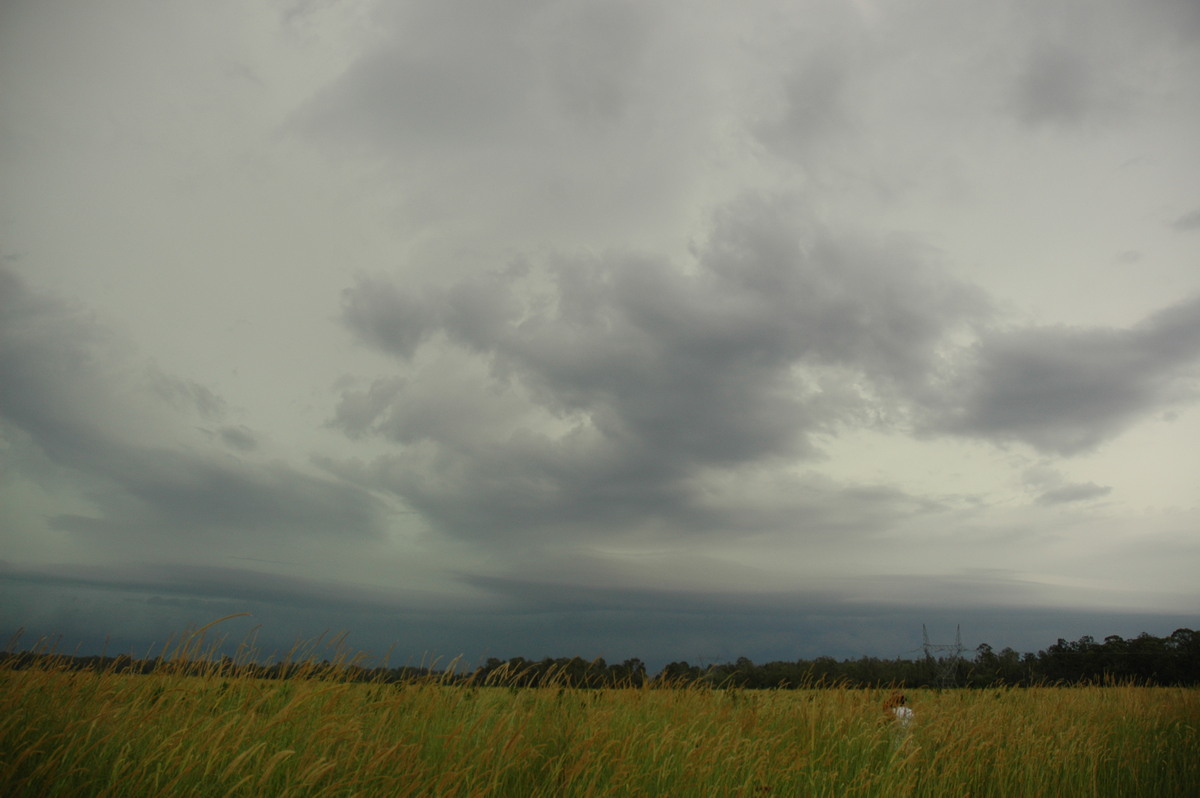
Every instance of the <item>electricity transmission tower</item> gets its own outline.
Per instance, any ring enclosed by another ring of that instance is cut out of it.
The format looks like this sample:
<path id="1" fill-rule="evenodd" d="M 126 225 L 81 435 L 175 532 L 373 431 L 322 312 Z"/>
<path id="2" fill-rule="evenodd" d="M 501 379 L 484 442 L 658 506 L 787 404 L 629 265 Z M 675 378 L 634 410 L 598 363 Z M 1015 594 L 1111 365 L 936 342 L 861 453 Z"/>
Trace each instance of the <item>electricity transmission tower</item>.
<path id="1" fill-rule="evenodd" d="M 923 648 L 926 660 L 934 669 L 936 684 L 939 689 L 956 686 L 957 674 L 960 666 L 964 661 L 962 655 L 965 649 L 961 641 L 961 627 L 956 625 L 956 635 L 954 644 L 931 644 L 926 626 L 923 623 Z"/>

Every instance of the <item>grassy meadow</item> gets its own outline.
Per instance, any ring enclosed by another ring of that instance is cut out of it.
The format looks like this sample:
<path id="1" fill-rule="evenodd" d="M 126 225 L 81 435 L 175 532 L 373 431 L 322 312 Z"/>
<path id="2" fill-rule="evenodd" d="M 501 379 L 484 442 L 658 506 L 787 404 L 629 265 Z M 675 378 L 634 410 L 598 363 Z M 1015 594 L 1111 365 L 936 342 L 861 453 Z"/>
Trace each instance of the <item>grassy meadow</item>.
<path id="1" fill-rule="evenodd" d="M 436 679 L 397 684 L 350 682 L 320 668 L 301 668 L 292 679 L 262 679 L 215 665 L 196 675 L 161 669 L 145 675 L 48 667 L 0 668 L 0 782 L 10 796 L 439 796 L 1004 796 L 1200 796 L 1200 690 L 1117 686 L 907 692 L 916 720 L 906 729 L 885 717 L 881 705 L 890 691 L 830 688 L 762 691 L 716 690 L 698 686 L 596 690 L 455 683 Z"/>

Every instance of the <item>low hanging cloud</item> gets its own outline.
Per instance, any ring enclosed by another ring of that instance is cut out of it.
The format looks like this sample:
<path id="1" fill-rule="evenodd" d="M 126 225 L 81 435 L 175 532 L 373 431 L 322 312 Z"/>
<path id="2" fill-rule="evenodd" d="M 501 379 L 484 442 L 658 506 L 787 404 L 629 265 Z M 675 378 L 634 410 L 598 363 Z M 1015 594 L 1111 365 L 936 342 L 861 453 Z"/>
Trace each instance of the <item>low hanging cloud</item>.
<path id="1" fill-rule="evenodd" d="M 937 361 L 937 348 L 951 329 L 989 311 L 982 295 L 925 266 L 901 245 L 835 237 L 796 202 L 759 198 L 735 203 L 717 214 L 710 240 L 688 272 L 660 259 L 624 254 L 553 261 L 545 274 L 516 268 L 460 282 L 439 293 L 433 313 L 427 303 L 369 277 L 345 294 L 343 321 L 362 341 L 418 365 L 410 372 L 344 392 L 333 423 L 353 437 L 372 432 L 405 447 L 376 463 L 376 480 L 452 532 L 469 536 L 640 526 L 696 529 L 700 518 L 713 516 L 698 482 L 708 472 L 820 456 L 816 436 L 867 423 L 892 403 L 882 398 L 923 392 Z M 761 515 L 763 506 L 755 501 L 723 513 Z M 487 369 L 462 367 L 465 354 L 486 361 Z M 433 353 L 423 365 L 417 341 Z"/>
<path id="2" fill-rule="evenodd" d="M 849 135 L 852 104 L 847 87 L 849 67 L 844 55 L 840 57 L 833 52 L 822 52 L 805 60 L 781 78 L 780 95 L 773 118 L 764 119 L 755 129 L 756 138 L 774 151 L 785 157 L 803 159 L 820 149 L 819 145 Z"/>
<path id="3" fill-rule="evenodd" d="M 760 656 L 904 651 L 900 638 L 935 617 L 967 631 L 971 604 L 1039 645 L 1063 635 L 1128 631 L 1102 619 L 1085 629 L 1013 614 L 1013 606 L 1180 612 L 1194 606 L 1195 516 L 1188 504 L 1200 321 L 1188 249 L 1196 241 L 1198 198 L 1177 167 L 1197 126 L 1200 5 L 1193 0 L 1104 0 L 1070 3 L 825 0 L 687 4 L 662 0 L 413 0 L 366 4 L 288 0 L 281 4 L 169 4 L 149 27 L 137 2 L 66 15 L 34 2 L 0 26 L 0 70 L 14 79 L 2 98 L 6 249 L 0 274 L 0 552 L 0 620 L 53 632 L 137 627 L 143 640 L 243 609 L 278 637 L 347 627 L 406 652 Z M 1004 309 L 1036 302 L 1036 324 Z"/>
<path id="4" fill-rule="evenodd" d="M 1074 483 L 1055 488 L 1042 493 L 1036 500 L 1039 505 L 1054 505 L 1093 500 L 1109 495 L 1112 491 L 1111 487 L 1099 485 L 1093 482 L 1086 483 Z"/>
<path id="5" fill-rule="evenodd" d="M 1130 329 L 1055 327 L 1014 328 L 989 334 L 964 356 L 957 378 L 949 386 L 948 402 L 927 422 L 928 429 L 995 440 L 1024 442 L 1043 452 L 1070 455 L 1090 451 L 1150 413 L 1178 402 L 1193 402 L 1197 394 L 1195 365 L 1200 358 L 1200 297 L 1157 312 Z"/>
<path id="6" fill-rule="evenodd" d="M 1062 46 L 1043 46 L 1029 55 L 1015 90 L 1014 104 L 1017 116 L 1028 125 L 1053 124 L 1077 124 L 1103 111 L 1111 101 L 1104 92 L 1112 89 L 1096 66 L 1090 63 L 1085 55 Z"/>
<path id="7" fill-rule="evenodd" d="M 343 391 L 332 424 L 352 437 L 377 436 L 398 447 L 369 468 L 371 485 L 390 490 L 449 533 L 482 540 L 524 535 L 571 537 L 599 534 L 702 534 L 705 529 L 763 529 L 754 519 L 769 516 L 775 526 L 817 535 L 821 491 L 800 477 L 780 478 L 787 463 L 820 460 L 822 439 L 867 426 L 905 434 L 969 436 L 1065 456 L 1090 450 L 1157 409 L 1189 398 L 1189 369 L 1200 356 L 1200 299 L 1169 308 L 1128 330 L 1005 326 L 986 295 L 927 262 L 920 247 L 824 226 L 795 199 L 751 197 L 717 211 L 709 238 L 686 267 L 629 253 L 551 258 L 544 268 L 516 266 L 436 288 L 405 292 L 383 277 L 364 277 L 344 295 L 343 321 L 360 341 L 397 357 L 398 373 Z M 865 535 L 937 505 L 880 487 L 888 511 L 858 527 Z M 759 473 L 739 490 L 744 502 L 719 486 Z M 773 480 L 791 486 L 776 492 L 756 488 Z M 1089 498 L 1077 493 L 1042 498 L 1052 502 Z"/>
<path id="8" fill-rule="evenodd" d="M 1175 219 L 1170 225 L 1175 231 L 1186 232 L 1200 230 L 1200 209 L 1196 209 Z"/>
<path id="9" fill-rule="evenodd" d="M 49 528 L 67 532 L 84 547 L 131 546 L 131 551 L 167 556 L 180 547 L 251 540 L 255 545 L 280 544 L 331 533 L 365 540 L 379 534 L 382 512 L 380 502 L 358 487 L 305 473 L 285 464 L 244 459 L 258 446 L 254 431 L 240 425 L 223 425 L 215 435 L 189 437 L 195 422 L 221 421 L 226 403 L 204 386 L 140 367 L 133 353 L 86 310 L 31 290 L 12 270 L 0 269 L 0 372 L 5 375 L 0 397 L 0 431 L 11 445 L 32 448 L 55 465 L 65 479 L 88 496 L 88 511 L 66 510 L 46 519 Z"/>

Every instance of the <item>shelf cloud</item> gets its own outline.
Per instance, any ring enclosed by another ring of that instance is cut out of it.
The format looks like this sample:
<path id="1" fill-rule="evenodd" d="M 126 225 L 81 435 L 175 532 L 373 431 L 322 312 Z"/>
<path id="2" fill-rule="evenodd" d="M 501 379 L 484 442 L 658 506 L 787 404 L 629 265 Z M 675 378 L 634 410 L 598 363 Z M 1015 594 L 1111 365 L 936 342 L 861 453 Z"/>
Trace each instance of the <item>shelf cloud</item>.
<path id="1" fill-rule="evenodd" d="M 407 656 L 638 656 L 650 663 L 703 658 L 900 655 L 917 647 L 920 624 L 960 625 L 971 640 L 1026 650 L 1083 634 L 1164 634 L 1195 621 L 1200 307 L 1194 142 L 1200 135 L 1200 14 L 1184 0 L 1027 4 L 920 0 L 800 3 L 536 2 L 212 3 L 147 12 L 129 0 L 82 8 L 54 0 L 0 10 L 0 71 L 10 77 L 0 110 L 0 540 L 0 631 L 138 648 L 224 615 L 248 610 L 264 645 L 345 629 L 353 646 Z"/>

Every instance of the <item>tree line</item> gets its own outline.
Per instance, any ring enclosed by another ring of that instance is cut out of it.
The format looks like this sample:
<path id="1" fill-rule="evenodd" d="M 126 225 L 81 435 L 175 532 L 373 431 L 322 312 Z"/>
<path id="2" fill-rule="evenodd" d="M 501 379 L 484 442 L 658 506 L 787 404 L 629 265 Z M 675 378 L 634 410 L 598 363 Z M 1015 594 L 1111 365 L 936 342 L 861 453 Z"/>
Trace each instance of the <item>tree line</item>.
<path id="1" fill-rule="evenodd" d="M 828 657 L 799 661 L 756 664 L 745 658 L 703 669 L 684 662 L 668 663 L 662 673 L 672 680 L 702 679 L 716 684 L 751 689 L 836 684 L 852 687 L 891 685 L 909 688 L 950 686 L 965 687 L 1015 686 L 1019 687 L 1049 684 L 1132 683 L 1153 686 L 1200 686 L 1200 633 L 1183 627 L 1162 638 L 1143 633 L 1129 640 L 1113 634 L 1100 642 L 1087 635 L 1074 642 L 1061 639 L 1042 651 L 1021 654 L 1008 646 L 998 652 L 986 642 L 976 647 L 973 657 L 951 658 L 883 659 L 872 657 L 838 660 Z"/>
<path id="2" fill-rule="evenodd" d="M 1162 638 L 1143 633 L 1129 640 L 1112 634 L 1099 643 L 1089 635 L 1072 642 L 1062 639 L 1038 653 L 1019 653 L 1007 647 L 997 652 L 987 643 L 979 644 L 971 658 L 883 659 L 869 656 L 839 660 L 829 657 L 757 664 L 744 657 L 728 663 L 699 666 L 683 661 L 672 662 L 652 676 L 643 661 L 635 658 L 609 664 L 602 657 L 589 661 L 579 657 L 530 660 L 518 656 L 505 661 L 493 657 L 474 669 L 411 667 L 367 667 L 355 661 L 287 661 L 268 665 L 236 662 L 228 657 L 208 660 L 137 659 L 127 656 L 68 656 L 29 652 L 0 654 L 0 667 L 16 668 L 45 666 L 50 660 L 58 667 L 120 673 L 148 673 L 166 671 L 195 675 L 246 676 L 268 679 L 333 677 L 344 680 L 395 683 L 433 679 L 446 684 L 501 685 L 511 687 L 553 686 L 579 688 L 706 686 L 714 688 L 766 689 L 820 686 L 866 687 L 885 685 L 909 688 L 950 687 L 1030 686 L 1047 684 L 1130 683 L 1152 686 L 1200 686 L 1200 633 L 1183 627 Z"/>
<path id="3" fill-rule="evenodd" d="M 689 666 L 686 662 L 669 664 L 663 671 L 674 678 L 700 677 L 746 689 L 833 683 L 857 688 L 886 684 L 911 688 L 951 686 L 972 687 L 1131 682 L 1146 685 L 1200 685 L 1200 633 L 1184 627 L 1161 639 L 1145 633 L 1128 640 L 1114 634 L 1098 644 L 1090 635 L 1073 642 L 1062 639 L 1040 652 L 1020 654 L 1007 646 L 997 653 L 987 642 L 976 647 L 973 658 L 953 658 L 881 659 L 867 656 L 837 661 L 830 657 L 757 665 L 744 658 L 706 670 Z"/>

